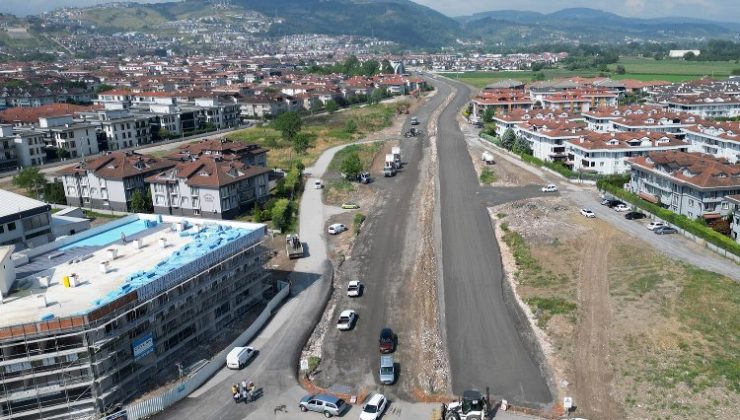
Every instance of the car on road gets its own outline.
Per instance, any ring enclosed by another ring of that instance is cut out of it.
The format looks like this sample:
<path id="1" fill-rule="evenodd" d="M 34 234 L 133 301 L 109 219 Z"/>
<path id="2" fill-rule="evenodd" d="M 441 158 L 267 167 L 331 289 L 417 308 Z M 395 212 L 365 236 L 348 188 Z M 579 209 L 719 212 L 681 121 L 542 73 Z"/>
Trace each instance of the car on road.
<path id="1" fill-rule="evenodd" d="M 344 331 L 352 329 L 356 321 L 358 316 L 355 310 L 345 310 L 341 312 L 337 322 L 337 328 Z"/>
<path id="2" fill-rule="evenodd" d="M 361 420 L 378 420 L 383 414 L 386 408 L 387 404 L 387 400 L 384 395 L 380 394 L 373 394 L 370 398 L 362 407 L 362 411 L 359 418 Z"/>
<path id="3" fill-rule="evenodd" d="M 557 186 L 553 184 L 548 184 L 548 185 L 541 188 L 541 191 L 544 192 L 557 192 L 558 190 Z"/>
<path id="4" fill-rule="evenodd" d="M 410 122 L 411 125 L 419 125 L 419 123 L 418 118 L 414 116 L 415 117 L 411 117 Z"/>
<path id="5" fill-rule="evenodd" d="M 392 353 L 395 349 L 395 336 L 393 332 L 390 328 L 383 328 L 380 333 L 379 344 L 379 349 L 381 353 Z"/>
<path id="6" fill-rule="evenodd" d="M 630 207 L 625 204 L 619 204 L 614 207 L 615 212 L 616 211 L 619 212 L 630 211 L 631 209 Z"/>
<path id="7" fill-rule="evenodd" d="M 323 187 L 322 181 L 320 180 L 315 180 L 314 183 L 314 188 L 317 189 L 322 189 Z"/>
<path id="8" fill-rule="evenodd" d="M 371 181 L 372 180 L 370 174 L 367 172 L 363 172 L 359 174 L 358 179 L 361 184 L 369 184 Z"/>
<path id="9" fill-rule="evenodd" d="M 347 291 L 347 295 L 350 297 L 358 297 L 361 295 L 363 286 L 361 282 L 357 280 L 353 280 L 348 283 Z"/>
<path id="10" fill-rule="evenodd" d="M 633 211 L 625 214 L 625 219 L 630 220 L 637 220 L 642 219 L 646 217 L 645 214 L 639 212 Z"/>
<path id="11" fill-rule="evenodd" d="M 333 224 L 329 226 L 328 231 L 329 234 L 335 235 L 343 232 L 347 230 L 347 228 L 345 225 L 336 223 L 338 224 Z"/>
<path id="12" fill-rule="evenodd" d="M 666 226 L 663 222 L 657 221 L 652 221 L 647 225 L 647 229 L 652 230 L 653 230 L 660 227 Z"/>
<path id="13" fill-rule="evenodd" d="M 323 394 L 317 394 L 315 395 L 307 395 L 302 398 L 299 403 L 299 409 L 303 412 L 312 411 L 322 413 L 325 417 L 329 418 L 333 416 L 340 416 L 345 411 L 348 406 L 343 399 L 331 395 Z"/>
<path id="14" fill-rule="evenodd" d="M 395 367 L 393 357 L 389 355 L 384 356 L 380 356 L 380 360 L 379 379 L 382 384 L 389 385 L 393 384 L 395 381 Z"/>
<path id="15" fill-rule="evenodd" d="M 345 202 L 341 204 L 341 208 L 344 209 L 359 209 L 360 207 L 359 205 L 353 202 Z"/>
<path id="16" fill-rule="evenodd" d="M 235 347 L 227 354 L 226 361 L 227 368 L 232 369 L 240 369 L 244 366 L 249 363 L 249 361 L 257 355 L 257 350 L 253 347 L 249 346 L 247 347 Z"/>
<path id="17" fill-rule="evenodd" d="M 580 214 L 588 218 L 595 218 L 596 216 L 594 212 L 588 209 L 584 209 L 586 208 L 580 210 Z"/>
<path id="18" fill-rule="evenodd" d="M 678 232 L 675 228 L 668 226 L 662 226 L 654 229 L 653 228 L 653 233 L 660 235 L 669 234 L 674 234 Z"/>

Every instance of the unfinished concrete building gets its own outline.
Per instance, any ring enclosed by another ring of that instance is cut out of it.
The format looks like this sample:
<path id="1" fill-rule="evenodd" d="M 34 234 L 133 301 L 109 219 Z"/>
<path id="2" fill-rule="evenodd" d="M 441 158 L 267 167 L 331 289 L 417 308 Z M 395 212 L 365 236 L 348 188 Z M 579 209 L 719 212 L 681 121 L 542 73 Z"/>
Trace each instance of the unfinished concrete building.
<path id="1" fill-rule="evenodd" d="M 272 287 L 264 267 L 267 255 L 261 243 L 266 231 L 265 225 L 233 222 L 217 222 L 166 216 L 132 215 L 100 227 L 13 255 L 12 261 L 0 273 L 0 418 L 14 420 L 84 418 L 111 412 L 157 383 L 160 372 L 180 362 L 187 349 L 210 339 L 232 321 L 264 301 L 264 296 Z"/>

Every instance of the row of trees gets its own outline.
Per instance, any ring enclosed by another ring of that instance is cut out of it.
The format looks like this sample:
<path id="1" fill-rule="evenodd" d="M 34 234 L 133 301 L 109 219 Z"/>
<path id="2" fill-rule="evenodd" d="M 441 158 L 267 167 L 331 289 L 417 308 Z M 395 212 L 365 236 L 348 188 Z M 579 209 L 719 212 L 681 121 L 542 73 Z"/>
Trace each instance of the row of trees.
<path id="1" fill-rule="evenodd" d="M 20 170 L 12 179 L 12 183 L 17 187 L 25 189 L 28 194 L 36 198 L 41 198 L 50 203 L 59 204 L 65 204 L 66 201 L 63 186 L 61 182 L 48 182 L 44 176 L 37 167 L 28 167 Z"/>
<path id="2" fill-rule="evenodd" d="M 326 74 L 339 73 L 351 76 L 362 76 L 371 77 L 382 73 L 387 74 L 394 73 L 393 67 L 387 59 L 380 62 L 376 60 L 368 60 L 364 62 L 360 62 L 356 56 L 352 55 L 342 62 L 331 65 L 324 66 L 312 65 L 308 67 L 307 72 L 317 74 Z"/>

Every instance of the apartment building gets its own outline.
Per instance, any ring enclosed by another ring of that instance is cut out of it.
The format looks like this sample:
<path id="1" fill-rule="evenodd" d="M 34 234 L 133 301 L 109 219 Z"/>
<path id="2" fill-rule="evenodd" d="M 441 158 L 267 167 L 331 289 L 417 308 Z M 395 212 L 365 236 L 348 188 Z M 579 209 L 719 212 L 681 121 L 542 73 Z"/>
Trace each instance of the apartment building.
<path id="1" fill-rule="evenodd" d="M 562 120 L 572 122 L 582 121 L 583 119 L 580 115 L 563 111 L 537 110 L 529 110 L 519 109 L 503 114 L 495 114 L 493 118 L 496 129 L 495 131 L 497 136 L 501 136 L 508 129 L 512 129 L 515 134 L 519 135 L 519 125 L 527 122 L 531 120 Z"/>
<path id="2" fill-rule="evenodd" d="M 72 206 L 106 210 L 129 211 L 133 194 L 138 191 L 145 196 L 149 188 L 144 179 L 167 168 L 174 167 L 175 163 L 171 161 L 152 157 L 131 152 L 108 152 L 103 155 L 93 159 L 83 161 L 73 166 L 65 168 L 57 172 L 58 176 L 62 177 L 67 204 Z"/>
<path id="3" fill-rule="evenodd" d="M 46 132 L 35 128 L 20 128 L 14 130 L 14 140 L 18 165 L 22 167 L 28 167 L 45 164 L 46 156 L 43 149 L 45 145 L 45 138 Z"/>
<path id="4" fill-rule="evenodd" d="M 677 95 L 672 97 L 665 102 L 669 111 L 690 113 L 704 119 L 709 118 L 732 118 L 740 116 L 740 95 L 736 93 L 735 95 L 709 92 L 695 95 Z"/>
<path id="5" fill-rule="evenodd" d="M 730 227 L 731 230 L 730 235 L 733 239 L 740 243 L 740 195 L 733 195 L 725 197 L 730 204 L 732 211 L 732 219 Z"/>
<path id="6" fill-rule="evenodd" d="M 568 140 L 578 139 L 582 133 L 585 125 L 581 122 L 568 120 L 556 119 L 531 119 L 523 123 L 517 125 L 518 130 L 518 134 L 528 140 L 534 156 L 542 160 L 560 162 L 565 162 L 568 156 L 567 152 Z"/>
<path id="7" fill-rule="evenodd" d="M 488 109 L 492 109 L 495 115 L 502 115 L 518 111 L 524 111 L 532 109 L 533 103 L 528 94 L 519 89 L 509 89 L 489 90 L 487 89 L 483 91 L 471 101 L 472 107 L 472 111 L 471 115 L 476 119 L 480 119 Z"/>
<path id="8" fill-rule="evenodd" d="M 18 161 L 16 152 L 15 137 L 14 139 L 13 127 L 9 124 L 0 124 L 0 171 L 15 170 L 18 166 Z"/>
<path id="9" fill-rule="evenodd" d="M 576 139 L 567 140 L 567 151 L 568 157 L 565 163 L 575 171 L 590 172 L 605 175 L 619 174 L 629 172 L 630 166 L 626 163 L 629 158 L 640 156 L 644 156 L 651 152 L 673 150 L 686 152 L 689 147 L 688 143 L 678 139 L 673 135 L 661 133 L 644 131 L 640 132 L 618 132 L 602 133 L 585 131 Z"/>
<path id="10" fill-rule="evenodd" d="M 698 121 L 698 117 L 686 113 L 666 112 L 663 107 L 642 105 L 600 108 L 584 112 L 582 114 L 589 130 L 601 132 L 620 131 L 649 131 L 667 133 L 681 133 L 682 128 L 690 126 Z"/>
<path id="11" fill-rule="evenodd" d="M 216 219 L 232 219 L 258 202 L 263 202 L 268 198 L 270 169 L 260 166 L 250 166 L 238 160 L 225 160 L 219 155 L 204 155 L 192 161 L 178 163 L 175 167 L 163 171 L 146 179 L 151 189 L 151 194 L 155 213 L 160 214 L 191 216 Z"/>
<path id="12" fill-rule="evenodd" d="M 682 128 L 687 140 L 691 145 L 690 151 L 707 154 L 726 159 L 731 163 L 736 163 L 740 162 L 740 123 L 736 122 L 722 122 L 702 121 L 701 123 Z"/>
<path id="13" fill-rule="evenodd" d="M 246 165 L 267 167 L 267 150 L 255 144 L 248 144 L 230 140 L 226 138 L 218 139 L 205 139 L 200 141 L 179 146 L 176 151 L 166 156 L 167 159 L 178 161 L 190 161 L 195 160 L 202 156 L 209 157 L 218 157 L 223 160 L 232 161 L 240 161 Z"/>
<path id="14" fill-rule="evenodd" d="M 268 256 L 261 242 L 267 231 L 263 224 L 195 220 L 170 216 L 132 215 L 80 234 L 58 240 L 41 250 L 30 250 L 14 255 L 15 267 L 0 278 L 0 366 L 0 417 L 10 420 L 81 418 L 99 418 L 116 411 L 122 405 L 178 375 L 176 365 L 194 360 L 191 350 L 210 343 L 235 321 L 243 319 L 275 287 L 264 268 Z M 126 231 L 128 242 L 121 243 L 118 231 Z"/>
<path id="15" fill-rule="evenodd" d="M 39 120 L 39 127 L 43 130 L 48 130 L 51 139 L 56 147 L 67 152 L 68 157 L 75 158 L 83 156 L 90 156 L 99 152 L 97 137 L 97 127 L 95 124 L 75 122 L 71 115 L 56 117 L 41 117 Z"/>
<path id="16" fill-rule="evenodd" d="M 664 206 L 674 212 L 692 218 L 703 217 L 708 219 L 727 216 L 731 210 L 727 196 L 740 194 L 740 166 L 731 164 L 724 159 L 705 154 L 674 151 L 666 152 L 652 152 L 645 156 L 634 157 L 627 161 L 631 168 L 630 190 L 647 201 Z"/>
<path id="17" fill-rule="evenodd" d="M 43 244 L 53 239 L 51 228 L 51 208 L 49 204 L 8 191 L 0 189 L 0 245 L 15 245 L 18 250 Z"/>
<path id="18" fill-rule="evenodd" d="M 98 125 L 106 137 L 107 150 L 111 151 L 115 151 L 140 145 L 151 143 L 152 139 L 151 134 L 151 129 L 149 116 L 135 114 L 126 109 L 119 110 L 110 110 L 100 111 L 93 113 L 81 113 L 86 122 Z"/>

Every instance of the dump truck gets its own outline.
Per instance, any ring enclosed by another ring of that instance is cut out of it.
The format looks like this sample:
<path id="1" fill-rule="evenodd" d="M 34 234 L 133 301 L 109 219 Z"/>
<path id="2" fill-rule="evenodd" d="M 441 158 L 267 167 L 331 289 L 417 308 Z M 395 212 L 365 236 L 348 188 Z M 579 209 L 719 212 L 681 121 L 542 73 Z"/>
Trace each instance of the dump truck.
<path id="1" fill-rule="evenodd" d="M 297 234 L 291 234 L 286 237 L 286 251 L 289 258 L 290 259 L 300 258 L 304 256 L 304 247 Z"/>
<path id="2" fill-rule="evenodd" d="M 489 165 L 494 164 L 494 158 L 493 154 L 487 151 L 486 151 L 482 153 L 481 160 L 485 162 L 485 163 Z"/>
<path id="3" fill-rule="evenodd" d="M 393 156 L 393 161 L 396 166 L 397 169 L 400 169 L 402 163 L 401 162 L 401 152 L 400 147 L 396 146 L 392 147 L 391 151 Z"/>
<path id="4" fill-rule="evenodd" d="M 396 166 L 394 162 L 394 158 L 393 154 L 386 154 L 384 168 L 384 176 L 387 177 L 394 176 L 396 173 Z"/>

